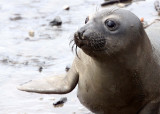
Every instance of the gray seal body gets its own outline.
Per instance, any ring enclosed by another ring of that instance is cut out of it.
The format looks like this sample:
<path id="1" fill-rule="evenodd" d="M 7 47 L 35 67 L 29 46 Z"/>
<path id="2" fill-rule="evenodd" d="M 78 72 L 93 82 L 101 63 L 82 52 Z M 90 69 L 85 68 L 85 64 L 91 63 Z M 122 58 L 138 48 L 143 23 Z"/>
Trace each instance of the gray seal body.
<path id="1" fill-rule="evenodd" d="M 94 113 L 101 114 L 160 114 L 159 107 L 160 109 L 160 50 L 160 40 L 158 39 L 159 35 L 155 29 L 156 34 L 152 35 L 148 31 L 150 38 L 149 39 L 139 19 L 131 12 L 126 10 L 119 9 L 117 10 L 104 10 L 95 14 L 91 17 L 87 19 L 86 24 L 77 31 L 74 36 L 74 41 L 76 45 L 80 48 L 78 52 L 78 56 L 76 56 L 70 69 L 68 73 L 63 75 L 49 77 L 32 81 L 28 83 L 18 87 L 18 89 L 25 91 L 49 94 L 64 94 L 69 92 L 73 90 L 78 83 L 78 91 L 77 95 L 81 103 Z M 153 29 L 154 27 L 150 28 Z"/>

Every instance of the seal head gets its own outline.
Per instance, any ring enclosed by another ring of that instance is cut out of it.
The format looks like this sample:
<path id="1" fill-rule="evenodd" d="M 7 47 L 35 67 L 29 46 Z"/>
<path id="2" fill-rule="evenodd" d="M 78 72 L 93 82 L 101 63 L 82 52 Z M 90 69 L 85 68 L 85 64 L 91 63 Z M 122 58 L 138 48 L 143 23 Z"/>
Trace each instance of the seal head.
<path id="1" fill-rule="evenodd" d="M 91 56 L 98 56 L 99 54 L 108 55 L 116 54 L 120 52 L 121 53 L 127 50 L 125 49 L 128 48 L 133 48 L 131 46 L 139 44 L 138 42 L 140 42 L 141 38 L 141 33 L 143 29 L 142 25 L 138 18 L 132 13 L 128 13 L 128 11 L 116 10 L 105 10 L 95 14 L 91 17 L 90 18 L 86 18 L 86 25 L 81 28 L 76 32 L 74 36 L 74 40 L 77 46 L 82 49 L 85 53 Z"/>

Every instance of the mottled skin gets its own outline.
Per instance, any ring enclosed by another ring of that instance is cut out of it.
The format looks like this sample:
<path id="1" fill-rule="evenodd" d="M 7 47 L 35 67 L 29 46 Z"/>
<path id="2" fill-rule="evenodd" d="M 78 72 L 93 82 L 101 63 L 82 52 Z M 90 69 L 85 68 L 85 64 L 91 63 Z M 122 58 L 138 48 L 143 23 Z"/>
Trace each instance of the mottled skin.
<path id="1" fill-rule="evenodd" d="M 147 35 L 144 30 L 140 21 L 135 15 L 130 12 L 126 10 L 119 9 L 117 10 L 105 10 L 97 13 L 90 18 L 86 25 L 81 28 L 76 32 L 74 37 L 74 41 L 79 48 L 78 54 L 75 58 L 73 62 L 72 66 L 68 73 L 63 76 L 55 76 L 37 80 L 36 81 L 32 81 L 17 88 L 24 91 L 51 94 L 62 94 L 67 93 L 73 90 L 78 82 L 78 97 L 81 103 L 93 112 L 99 114 L 160 114 L 159 108 L 160 108 L 160 65 L 160 52 L 158 51 L 160 43 L 160 41 L 153 38 L 149 39 Z M 112 20 L 117 25 L 111 29 L 105 24 L 106 20 Z"/>

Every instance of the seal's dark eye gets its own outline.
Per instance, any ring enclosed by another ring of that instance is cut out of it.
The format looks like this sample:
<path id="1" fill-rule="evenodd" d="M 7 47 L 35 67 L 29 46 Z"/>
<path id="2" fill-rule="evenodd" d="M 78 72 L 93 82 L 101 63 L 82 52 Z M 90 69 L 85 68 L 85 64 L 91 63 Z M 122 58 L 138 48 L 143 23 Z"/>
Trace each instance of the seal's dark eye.
<path id="1" fill-rule="evenodd" d="M 89 17 L 87 17 L 85 21 L 85 25 L 89 20 Z"/>
<path id="2" fill-rule="evenodd" d="M 110 31 L 114 31 L 117 27 L 117 23 L 115 21 L 111 20 L 107 20 L 106 19 L 105 24 Z"/>

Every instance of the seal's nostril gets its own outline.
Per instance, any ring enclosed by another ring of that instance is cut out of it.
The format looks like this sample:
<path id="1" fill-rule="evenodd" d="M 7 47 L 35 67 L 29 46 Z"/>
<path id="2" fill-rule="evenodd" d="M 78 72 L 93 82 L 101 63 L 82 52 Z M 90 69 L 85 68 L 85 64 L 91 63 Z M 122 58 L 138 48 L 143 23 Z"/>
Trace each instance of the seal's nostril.
<path id="1" fill-rule="evenodd" d="M 82 37 L 80 32 L 78 32 L 78 38 L 81 39 L 83 39 L 80 37 Z"/>
<path id="2" fill-rule="evenodd" d="M 75 38 L 79 39 L 79 36 L 77 32 L 75 35 Z"/>
<path id="3" fill-rule="evenodd" d="M 81 30 L 81 29 L 77 32 L 79 39 L 83 40 L 81 39 L 84 39 L 84 35 L 83 35 L 85 31 L 86 30 Z"/>

